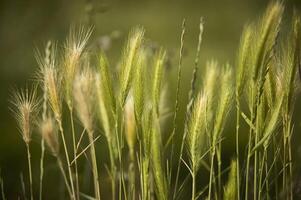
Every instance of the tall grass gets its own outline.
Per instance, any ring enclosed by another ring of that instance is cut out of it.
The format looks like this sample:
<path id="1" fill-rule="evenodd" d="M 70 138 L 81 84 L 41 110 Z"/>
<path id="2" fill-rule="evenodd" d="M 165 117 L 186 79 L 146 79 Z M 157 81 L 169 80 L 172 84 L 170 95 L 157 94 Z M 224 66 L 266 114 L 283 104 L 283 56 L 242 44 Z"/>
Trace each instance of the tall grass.
<path id="1" fill-rule="evenodd" d="M 200 22 L 195 61 L 187 104 L 184 108 L 186 113 L 184 122 L 179 122 L 178 115 L 181 108 L 180 98 L 185 91 L 181 91 L 186 26 L 183 20 L 179 53 L 175 99 L 167 100 L 166 92 L 169 84 L 166 63 L 169 58 L 168 51 L 161 47 L 155 49 L 146 42 L 143 28 L 137 27 L 131 31 L 122 52 L 120 61 L 110 63 L 104 52 L 93 48 L 86 48 L 92 33 L 91 28 L 72 29 L 64 46 L 60 48 L 53 42 L 47 44 L 45 55 L 37 54 L 40 67 L 38 78 L 42 90 L 38 92 L 35 86 L 32 93 L 27 89 L 17 92 L 11 97 L 12 106 L 22 137 L 26 145 L 28 158 L 29 190 L 25 193 L 32 199 L 37 198 L 33 176 L 39 173 L 32 171 L 30 144 L 34 125 L 38 125 L 41 138 L 41 151 L 39 187 L 39 199 L 47 196 L 47 187 L 43 189 L 44 177 L 44 158 L 45 142 L 47 151 L 56 158 L 58 167 L 64 181 L 66 193 L 70 199 L 139 199 L 146 200 L 157 199 L 161 200 L 174 199 L 247 199 L 293 199 L 294 195 L 296 162 L 293 156 L 294 115 L 299 83 L 297 76 L 300 60 L 301 29 L 299 16 L 295 12 L 292 18 L 290 31 L 282 31 L 284 7 L 282 3 L 276 2 L 270 4 L 262 17 L 244 27 L 235 64 L 221 64 L 214 60 L 207 62 L 203 70 L 199 64 L 199 56 L 202 51 L 201 47 L 204 25 L 203 18 Z M 236 146 L 230 166 L 225 165 L 230 159 L 224 155 L 224 141 L 233 140 Z M 84 187 L 81 177 L 85 175 L 81 171 L 83 163 L 87 161 L 93 181 Z M 107 147 L 108 161 L 98 155 Z M 97 141 L 99 137 L 104 138 L 104 149 Z M 171 134 L 166 126 L 167 122 L 172 124 Z M 38 94 L 42 97 L 43 103 L 39 105 Z M 1 179 L 1 190 L 6 186 Z M 105 189 L 109 182 L 110 192 Z M 73 119 L 74 115 L 74 110 L 78 120 Z M 229 116 L 237 118 L 229 121 Z M 226 128 L 226 123 L 234 125 Z M 91 186 L 94 192 L 87 190 Z M 171 111 L 173 118 L 168 118 Z M 235 115 L 230 114 L 235 109 Z"/>

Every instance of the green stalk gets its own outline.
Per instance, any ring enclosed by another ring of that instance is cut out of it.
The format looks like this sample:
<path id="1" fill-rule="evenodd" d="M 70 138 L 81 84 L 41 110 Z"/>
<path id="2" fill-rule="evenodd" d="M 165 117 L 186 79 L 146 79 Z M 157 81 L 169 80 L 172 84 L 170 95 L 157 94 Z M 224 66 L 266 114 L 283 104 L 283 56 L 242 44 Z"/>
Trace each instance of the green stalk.
<path id="1" fill-rule="evenodd" d="M 96 154 L 93 136 L 93 131 L 87 129 L 89 137 L 89 141 L 91 144 L 90 152 L 92 163 L 93 176 L 94 184 L 94 188 L 95 196 L 97 200 L 100 200 L 100 186 L 99 181 L 98 170 L 97 163 Z"/>
<path id="2" fill-rule="evenodd" d="M 247 156 L 246 171 L 246 177 L 245 186 L 246 184 L 245 193 L 245 200 L 248 200 L 248 191 L 249 187 L 248 189 L 249 183 L 248 185 L 249 181 L 249 174 L 250 166 L 249 168 L 250 164 L 251 153 L 252 137 L 252 130 L 250 126 L 249 136 L 248 143 L 248 152 Z M 252 116 L 252 113 L 251 114 Z"/>
<path id="3" fill-rule="evenodd" d="M 79 185 L 78 170 L 77 159 L 75 159 L 76 157 L 77 152 L 76 147 L 76 139 L 74 125 L 73 114 L 73 110 L 71 106 L 69 106 L 70 121 L 71 123 L 72 134 L 73 150 L 75 162 L 74 161 L 75 175 L 75 183 L 76 197 L 78 200 L 80 199 L 79 194 Z"/>
<path id="4" fill-rule="evenodd" d="M 64 150 L 65 154 L 68 167 L 68 170 L 70 182 L 72 194 L 72 199 L 75 199 L 75 195 L 74 184 L 72 174 L 72 170 L 69 157 L 68 152 L 67 145 L 65 140 L 64 131 L 62 125 L 61 120 L 58 120 L 57 118 L 57 120 L 59 127 L 59 128 L 61 135 L 64 148 Z"/>
<path id="5" fill-rule="evenodd" d="M 218 170 L 218 191 L 217 189 L 218 193 L 218 199 L 219 199 L 223 198 L 221 197 L 222 193 L 222 188 L 221 173 L 222 173 L 221 170 L 222 166 L 220 165 L 222 165 L 221 156 L 221 142 L 219 142 L 219 145 L 217 153 Z"/>
<path id="6" fill-rule="evenodd" d="M 265 147 L 264 149 L 262 164 L 260 169 L 259 178 L 259 191 L 258 200 L 261 200 L 263 186 L 262 188 L 262 182 L 264 167 L 268 165 L 267 160 L 265 159 L 267 151 L 267 150 Z M 265 175 L 267 176 L 267 174 Z M 267 179 L 267 177 L 265 178 Z"/>
<path id="7" fill-rule="evenodd" d="M 43 187 L 43 183 L 44 167 L 44 162 L 45 146 L 45 142 L 42 136 L 41 143 L 41 152 L 40 167 L 40 183 L 39 188 L 40 186 L 39 195 L 39 199 L 42 200 Z"/>
<path id="8" fill-rule="evenodd" d="M 258 177 L 257 173 L 258 159 L 258 152 L 256 149 L 254 157 L 254 178 L 253 176 L 254 180 L 253 179 L 254 183 L 253 186 L 254 184 L 253 199 L 256 200 L 257 198 L 257 175 Z M 258 142 L 259 138 L 258 133 L 258 127 L 257 125 L 259 118 L 260 117 L 256 116 L 256 121 L 257 121 L 256 125 L 255 138 L 255 143 L 254 145 L 256 146 Z M 258 107 L 255 109 L 259 109 Z"/>
<path id="9" fill-rule="evenodd" d="M 240 103 L 238 94 L 236 93 L 236 125 L 236 154 L 237 158 L 236 167 L 236 173 L 237 179 L 236 177 L 237 185 L 237 198 L 240 199 L 240 176 L 239 159 L 239 136 L 240 120 Z"/>
<path id="10" fill-rule="evenodd" d="M 210 174 L 209 185 L 208 196 L 208 200 L 211 200 L 212 186 L 213 177 L 214 171 L 214 163 L 215 151 L 213 148 L 212 152 L 213 151 L 211 154 L 211 158 L 210 165 L 211 165 L 210 170 Z"/>
<path id="11" fill-rule="evenodd" d="M 195 200 L 196 190 L 196 176 L 195 172 L 195 170 L 196 172 L 195 167 L 193 167 L 192 180 L 192 200 Z"/>
<path id="12" fill-rule="evenodd" d="M 285 194 L 287 194 L 286 191 L 287 193 L 286 184 L 286 159 L 287 161 L 286 156 L 286 151 L 287 147 L 286 142 L 286 124 L 285 122 L 284 127 L 283 143 L 283 170 L 282 168 L 283 172 L 283 184 L 282 186 Z"/>
<path id="13" fill-rule="evenodd" d="M 28 164 L 29 180 L 30 195 L 30 199 L 33 200 L 33 186 L 32 188 L 33 183 L 32 178 L 32 170 L 31 161 L 31 157 L 29 143 L 26 143 L 27 155 L 28 160 Z"/>
<path id="14" fill-rule="evenodd" d="M 278 190 L 279 186 L 278 187 L 278 183 L 276 180 L 275 185 L 275 200 L 279 200 L 278 194 Z M 278 175 L 278 167 L 277 162 L 275 162 L 275 166 L 273 172 L 274 170 L 274 177 L 277 177 Z M 276 146 L 277 144 L 276 139 L 277 138 L 273 137 L 273 152 L 276 152 L 277 146 Z"/>
<path id="15" fill-rule="evenodd" d="M 113 149 L 112 146 L 111 141 L 108 140 L 107 143 L 108 141 L 109 154 L 110 158 L 111 172 L 111 191 L 112 199 L 115 199 L 116 193 L 116 170 L 115 161 L 113 153 Z"/>
<path id="16" fill-rule="evenodd" d="M 251 152 L 252 146 L 251 148 L 252 142 L 252 133 L 253 135 L 252 127 L 250 127 L 249 131 L 248 148 L 247 160 L 246 169 L 246 179 L 245 186 L 246 184 L 245 193 L 245 200 L 248 200 L 248 196 L 249 188 L 248 189 L 249 183 L 249 176 L 250 164 Z M 254 101 L 253 88 L 252 86 L 251 93 L 251 123 L 253 123 L 255 117 L 254 116 Z"/>
<path id="17" fill-rule="evenodd" d="M 71 189 L 69 184 L 68 181 L 66 174 L 64 170 L 62 162 L 59 156 L 57 156 L 57 160 L 58 166 L 62 174 L 67 190 L 71 200 L 72 198 L 73 200 L 73 197 Z"/>
<path id="18" fill-rule="evenodd" d="M 266 199 L 269 200 L 269 186 L 270 188 L 269 183 L 268 177 L 266 177 L 266 194 Z M 267 153 L 265 156 L 265 161 L 266 165 L 265 166 L 265 170 L 266 176 L 268 175 L 268 162 Z"/>
<path id="19" fill-rule="evenodd" d="M 135 199 L 135 157 L 134 150 L 130 150 L 129 157 L 130 157 L 129 170 L 128 168 L 129 172 L 128 171 L 129 178 L 129 199 Z"/>
<path id="20" fill-rule="evenodd" d="M 292 178 L 293 180 L 292 165 L 292 158 L 291 143 L 291 136 L 289 136 L 288 141 L 288 152 L 289 156 L 288 154 L 289 158 L 289 177 L 290 185 L 289 183 L 290 193 L 290 200 L 294 199 L 293 198 L 293 187 L 292 180 L 293 182 Z"/>
<path id="21" fill-rule="evenodd" d="M 181 82 L 181 76 L 182 60 L 183 56 L 184 44 L 185 30 L 186 32 L 185 25 L 185 18 L 182 23 L 181 43 L 180 48 L 179 57 L 178 72 L 177 77 L 177 81 L 176 98 L 174 115 L 173 122 L 173 129 L 171 137 L 174 139 L 174 137 L 176 130 L 176 126 L 177 114 L 179 107 L 179 97 Z M 186 135 L 185 131 L 184 130 L 183 137 L 181 143 L 179 158 L 177 164 L 177 169 L 175 183 L 173 198 L 174 199 L 177 192 L 178 182 L 181 165 L 181 160 L 183 152 Z M 175 141 L 174 140 L 172 143 L 172 151 L 174 151 L 174 145 Z"/>

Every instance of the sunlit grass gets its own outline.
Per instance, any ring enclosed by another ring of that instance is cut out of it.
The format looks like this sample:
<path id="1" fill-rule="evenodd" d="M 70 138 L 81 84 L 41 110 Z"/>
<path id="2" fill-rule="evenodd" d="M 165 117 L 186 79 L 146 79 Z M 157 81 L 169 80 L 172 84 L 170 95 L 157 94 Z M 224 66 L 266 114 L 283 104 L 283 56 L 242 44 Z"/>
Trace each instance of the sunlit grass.
<path id="1" fill-rule="evenodd" d="M 56 159 L 65 183 L 65 198 L 76 199 L 157 199 L 161 200 L 174 199 L 188 199 L 183 194 L 184 188 L 190 190 L 191 200 L 200 199 L 293 199 L 294 164 L 291 141 L 294 122 L 293 115 L 295 98 L 298 91 L 297 73 L 300 62 L 300 18 L 295 13 L 291 21 L 291 29 L 286 39 L 280 40 L 281 25 L 284 8 L 281 3 L 276 2 L 269 5 L 265 13 L 258 21 L 245 26 L 240 42 L 235 65 L 221 64 L 214 60 L 207 62 L 205 72 L 198 78 L 200 49 L 204 26 L 201 18 L 199 39 L 196 43 L 197 49 L 188 102 L 184 121 L 179 123 L 185 127 L 182 134 L 178 129 L 177 114 L 180 107 L 179 100 L 181 93 L 182 62 L 186 31 L 184 19 L 180 39 L 179 61 L 177 67 L 176 98 L 167 102 L 164 93 L 168 92 L 168 83 L 166 65 L 168 56 L 164 48 L 152 48 L 145 40 L 143 27 L 136 27 L 130 33 L 117 66 L 111 66 L 104 52 L 86 47 L 92 32 L 90 28 L 72 29 L 65 45 L 60 46 L 53 42 L 48 43 L 44 53 L 37 53 L 40 69 L 38 75 L 39 82 L 33 85 L 40 85 L 42 104 L 36 103 L 36 89 L 31 93 L 26 91 L 12 97 L 16 118 L 28 151 L 29 177 L 40 175 L 31 170 L 31 161 L 29 145 L 32 131 L 31 127 L 37 124 L 42 137 L 41 146 L 43 152 L 45 141 L 48 150 Z M 230 167 L 223 165 L 223 141 L 234 137 L 236 148 Z M 28 195 L 33 199 L 38 198 L 33 191 L 39 191 L 39 198 L 47 197 L 47 188 L 43 188 L 44 153 L 41 157 L 40 188 L 35 188 L 30 177 Z M 92 175 L 94 192 L 84 190 L 83 183 L 79 177 L 83 175 L 80 159 L 85 159 Z M 104 139 L 109 156 L 109 164 L 97 155 L 99 137 Z M 236 124 L 236 129 L 231 132 L 224 132 L 225 123 Z M 172 130 L 169 134 L 165 129 L 166 119 L 171 116 Z M 240 137 L 248 137 L 248 145 L 243 149 Z M 228 120 L 229 112 L 236 110 L 236 120 Z M 107 184 L 109 179 L 111 191 L 101 191 L 102 185 Z M 185 179 L 179 178 L 179 173 L 184 173 L 188 169 Z M 180 138 L 180 148 L 174 147 Z M 198 180 L 202 172 L 205 180 Z M 41 115 L 36 115 L 37 109 L 41 109 Z M 247 123 L 248 130 L 240 128 Z M 25 104 L 31 107 L 24 111 Z M 64 120 L 66 114 L 71 121 Z M 41 120 L 30 120 L 40 116 Z M 202 84 L 197 88 L 197 80 Z M 72 119 L 75 113 L 78 120 Z M 199 185 L 200 181 L 207 185 Z M 100 172 L 104 167 L 106 172 Z"/>

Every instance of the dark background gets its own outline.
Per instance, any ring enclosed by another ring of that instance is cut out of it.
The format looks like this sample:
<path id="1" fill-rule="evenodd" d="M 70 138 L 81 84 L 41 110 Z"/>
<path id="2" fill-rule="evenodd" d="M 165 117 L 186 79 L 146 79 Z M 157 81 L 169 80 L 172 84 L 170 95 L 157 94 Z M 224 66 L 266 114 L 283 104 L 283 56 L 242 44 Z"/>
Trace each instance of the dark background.
<path id="1" fill-rule="evenodd" d="M 89 20 L 94 26 L 94 31 L 90 42 L 98 42 L 103 36 L 110 35 L 113 31 L 121 33 L 120 37 L 112 41 L 112 46 L 107 52 L 113 65 L 120 56 L 122 46 L 129 30 L 136 25 L 142 25 L 146 30 L 146 37 L 168 49 L 173 58 L 169 78 L 174 82 L 180 42 L 181 25 L 183 18 L 186 18 L 187 26 L 187 32 L 185 40 L 185 54 L 183 66 L 183 98 L 184 100 L 190 79 L 193 60 L 197 43 L 199 18 L 204 16 L 205 26 L 201 51 L 201 68 L 209 60 L 216 59 L 221 63 L 227 63 L 234 64 L 236 52 L 242 28 L 245 23 L 258 19 L 266 7 L 269 1 L 261 0 L 247 0 L 167 1 L 142 1 L 126 0 L 122 1 L 48 0 L 0 0 L 0 7 L 0 144 L 0 161 L 1 175 L 4 180 L 5 189 L 8 199 L 15 199 L 20 190 L 19 172 L 23 171 L 26 179 L 27 169 L 25 147 L 16 127 L 16 123 L 8 108 L 8 100 L 12 87 L 22 87 L 32 78 L 38 67 L 34 55 L 34 51 L 37 47 L 42 50 L 48 40 L 64 41 L 71 25 L 85 24 Z M 35 137 L 33 141 L 33 169 L 37 176 L 34 180 L 36 188 L 38 188 L 39 160 L 39 137 Z M 301 0 L 290 0 L 285 2 L 286 8 L 285 24 L 292 12 L 293 7 L 301 8 Z M 49 200 L 56 190 L 51 187 L 57 179 L 45 176 L 45 193 Z M 233 146 L 231 142 L 225 145 L 225 155 L 230 158 L 233 152 Z M 295 122 L 296 131 L 300 130 L 300 115 Z M 171 88 L 169 97 L 173 99 L 174 87 L 171 83 Z M 56 167 L 50 164 L 46 167 L 46 171 Z M 293 151 L 298 155 L 298 148 Z M 183 118 L 181 114 L 179 120 Z"/>

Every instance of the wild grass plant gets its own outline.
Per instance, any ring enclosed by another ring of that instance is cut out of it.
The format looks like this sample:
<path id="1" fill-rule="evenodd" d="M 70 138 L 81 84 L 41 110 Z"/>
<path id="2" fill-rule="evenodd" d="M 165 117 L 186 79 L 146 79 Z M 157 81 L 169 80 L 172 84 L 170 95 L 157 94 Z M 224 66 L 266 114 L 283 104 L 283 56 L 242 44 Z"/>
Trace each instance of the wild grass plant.
<path id="1" fill-rule="evenodd" d="M 157 199 L 162 200 L 175 199 L 223 199 L 227 200 L 240 199 L 294 199 L 295 183 L 295 161 L 292 152 L 292 137 L 294 133 L 294 106 L 299 89 L 300 55 L 301 29 L 300 18 L 296 11 L 292 17 L 289 32 L 282 29 L 284 5 L 278 1 L 270 4 L 260 19 L 245 26 L 241 38 L 235 64 L 220 64 L 216 60 L 208 61 L 205 67 L 199 65 L 199 58 L 204 27 L 203 18 L 200 22 L 200 30 L 190 87 L 184 122 L 178 122 L 177 117 L 180 107 L 181 86 L 183 50 L 185 43 L 185 20 L 183 21 L 181 34 L 175 98 L 174 102 L 166 101 L 165 93 L 168 86 L 166 64 L 168 57 L 165 49 L 161 47 L 154 50 L 145 40 L 143 27 L 135 27 L 130 33 L 117 66 L 112 66 L 104 52 L 89 47 L 89 38 L 92 34 L 92 28 L 72 29 L 65 43 L 61 48 L 54 42 L 48 42 L 44 53 L 37 53 L 37 59 L 40 66 L 37 79 L 31 91 L 27 88 L 16 92 L 11 96 L 12 109 L 27 150 L 29 182 L 25 194 L 20 194 L 20 198 L 40 199 L 47 198 L 44 173 L 45 148 L 56 160 L 65 185 L 63 199 L 139 199 L 146 200 Z M 33 130 L 40 133 L 41 143 L 40 172 L 32 171 L 30 146 Z M 230 166 L 224 164 L 223 146 L 224 140 L 235 139 L 235 150 Z M 88 183 L 89 191 L 83 182 L 83 164 L 87 165 L 93 180 Z M 100 156 L 99 138 L 104 140 L 108 155 L 108 162 Z M 234 123 L 235 129 L 230 131 L 225 129 L 226 123 Z M 236 120 L 228 121 L 230 111 L 235 111 Z M 168 131 L 165 126 L 170 117 L 173 131 Z M 5 182 L 0 179 L 3 200 Z M 39 183 L 34 183 L 32 176 L 39 176 Z M 109 183 L 110 192 L 102 190 Z M 241 138 L 248 138 L 246 144 Z M 183 132 L 177 127 L 184 126 Z M 200 77 L 198 71 L 203 71 Z"/>

